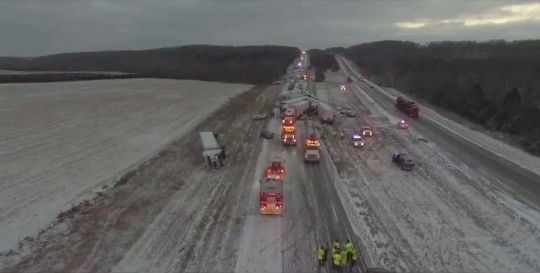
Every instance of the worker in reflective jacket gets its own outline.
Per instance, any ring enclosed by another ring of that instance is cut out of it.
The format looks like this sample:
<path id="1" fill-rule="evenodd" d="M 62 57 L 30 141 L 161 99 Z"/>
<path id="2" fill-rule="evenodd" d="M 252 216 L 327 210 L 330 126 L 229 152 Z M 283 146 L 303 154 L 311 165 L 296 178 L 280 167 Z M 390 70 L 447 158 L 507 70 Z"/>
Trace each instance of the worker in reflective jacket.
<path id="1" fill-rule="evenodd" d="M 320 249 L 318 249 L 317 257 L 318 261 L 318 266 L 321 267 L 323 266 L 324 250 L 323 246 L 321 246 Z"/>
<path id="2" fill-rule="evenodd" d="M 349 256 L 349 260 L 352 255 L 352 251 L 354 248 L 353 244 L 348 240 L 347 241 L 345 245 L 344 244 L 345 249 Z"/>
<path id="3" fill-rule="evenodd" d="M 357 253 L 355 249 L 353 247 L 352 252 L 352 257 L 350 261 L 351 261 L 350 263 L 351 269 L 354 268 L 356 261 L 357 257 Z"/>
<path id="4" fill-rule="evenodd" d="M 347 257 L 348 253 L 344 250 L 343 250 L 340 255 L 341 261 L 340 265 L 344 267 L 347 265 Z"/>
<path id="5" fill-rule="evenodd" d="M 337 238 L 334 244 L 334 249 L 335 249 L 339 250 L 340 248 L 339 238 L 338 240 Z"/>
<path id="6" fill-rule="evenodd" d="M 341 255 L 338 253 L 334 253 L 333 256 L 333 266 L 334 270 L 338 271 L 341 265 Z"/>

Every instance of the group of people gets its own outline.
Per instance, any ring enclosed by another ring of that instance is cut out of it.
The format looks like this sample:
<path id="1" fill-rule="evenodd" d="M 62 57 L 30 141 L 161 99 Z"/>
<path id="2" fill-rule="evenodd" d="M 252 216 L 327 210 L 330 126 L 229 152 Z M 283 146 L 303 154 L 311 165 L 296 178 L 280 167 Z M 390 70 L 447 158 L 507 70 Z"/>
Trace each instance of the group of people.
<path id="1" fill-rule="evenodd" d="M 321 132 L 321 139 L 324 139 L 326 135 L 326 133 L 323 129 Z M 338 137 L 338 132 L 336 131 L 335 130 L 332 134 L 332 135 L 334 139 Z M 342 132 L 339 133 L 339 138 L 342 139 L 344 138 L 344 133 Z"/>
<path id="2" fill-rule="evenodd" d="M 332 253 L 333 269 L 337 271 L 341 270 L 349 264 L 351 270 L 355 265 L 357 257 L 357 253 L 353 245 L 349 240 L 343 245 L 343 249 L 338 239 L 337 238 L 333 245 L 332 249 Z M 318 249 L 317 255 L 318 263 L 319 267 L 325 266 L 327 258 L 328 250 L 328 244 Z"/>

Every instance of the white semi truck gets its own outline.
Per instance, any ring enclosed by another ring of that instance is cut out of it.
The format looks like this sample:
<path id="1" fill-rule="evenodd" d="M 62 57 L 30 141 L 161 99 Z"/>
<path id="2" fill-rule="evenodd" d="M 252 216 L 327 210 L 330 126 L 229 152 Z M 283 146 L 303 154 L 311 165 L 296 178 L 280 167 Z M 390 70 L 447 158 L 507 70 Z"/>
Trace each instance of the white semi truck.
<path id="1" fill-rule="evenodd" d="M 295 120 L 302 116 L 305 113 L 309 110 L 309 102 L 307 101 L 300 101 L 292 105 L 292 106 L 294 109 L 295 116 Z"/>
<path id="2" fill-rule="evenodd" d="M 318 108 L 317 110 L 319 118 L 320 119 L 322 123 L 332 124 L 336 121 L 337 117 L 337 115 L 335 111 L 327 104 L 323 102 L 319 102 L 318 104 Z"/>
<path id="3" fill-rule="evenodd" d="M 217 141 L 217 135 L 212 132 L 199 132 L 203 147 L 203 150 L 202 154 L 204 159 L 207 163 L 207 164 L 213 168 L 218 169 L 224 166 L 222 161 L 226 158 L 225 149 L 225 145 L 220 145 Z"/>

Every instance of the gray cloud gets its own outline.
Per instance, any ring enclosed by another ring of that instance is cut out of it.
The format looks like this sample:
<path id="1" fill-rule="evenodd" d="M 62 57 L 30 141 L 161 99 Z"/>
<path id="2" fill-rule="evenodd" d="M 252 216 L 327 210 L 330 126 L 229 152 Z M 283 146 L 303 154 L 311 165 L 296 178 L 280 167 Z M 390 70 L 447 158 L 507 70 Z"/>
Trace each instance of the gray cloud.
<path id="1" fill-rule="evenodd" d="M 273 44 L 297 46 L 303 49 L 353 45 L 359 43 L 387 39 L 403 39 L 421 42 L 436 40 L 457 40 L 524 39 L 539 38 L 540 21 L 526 20 L 494 25 L 488 24 L 465 28 L 462 23 L 454 21 L 442 24 L 443 20 L 456 20 L 464 18 L 483 18 L 491 11 L 502 6 L 534 3 L 530 1 L 492 0 L 487 1 L 439 0 L 410 0 L 404 1 L 382 0 L 333 1 L 299 0 L 294 1 L 276 0 L 211 1 L 207 0 L 146 1 L 140 0 L 82 0 L 66 1 L 38 0 L 0 1 L 0 56 L 34 56 L 54 53 L 99 50 L 141 49 L 192 44 L 254 45 L 263 44 Z M 427 22 L 424 27 L 416 29 L 398 27 L 398 22 Z"/>

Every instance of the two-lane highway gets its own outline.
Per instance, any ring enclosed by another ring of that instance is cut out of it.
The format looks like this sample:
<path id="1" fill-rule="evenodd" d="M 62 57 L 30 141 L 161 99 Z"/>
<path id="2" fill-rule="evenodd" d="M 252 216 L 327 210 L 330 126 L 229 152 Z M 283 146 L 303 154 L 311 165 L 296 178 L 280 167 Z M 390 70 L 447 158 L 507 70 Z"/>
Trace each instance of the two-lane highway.
<path id="1" fill-rule="evenodd" d="M 414 119 L 410 118 L 395 107 L 393 99 L 386 95 L 381 93 L 382 90 L 378 87 L 371 89 L 369 85 L 358 80 L 360 76 L 348 63 L 348 61 L 341 57 L 336 57 L 341 69 L 350 76 L 355 86 L 360 88 L 391 114 L 399 118 L 406 120 L 413 128 L 460 160 L 462 162 L 475 170 L 488 181 L 493 182 L 500 182 L 500 189 L 512 195 L 518 199 L 532 204 L 535 209 L 540 208 L 540 176 L 534 171 L 523 167 L 485 148 L 458 134 L 447 129 L 433 121 L 432 119 L 424 117 L 421 108 L 421 115 L 419 119 Z"/>

